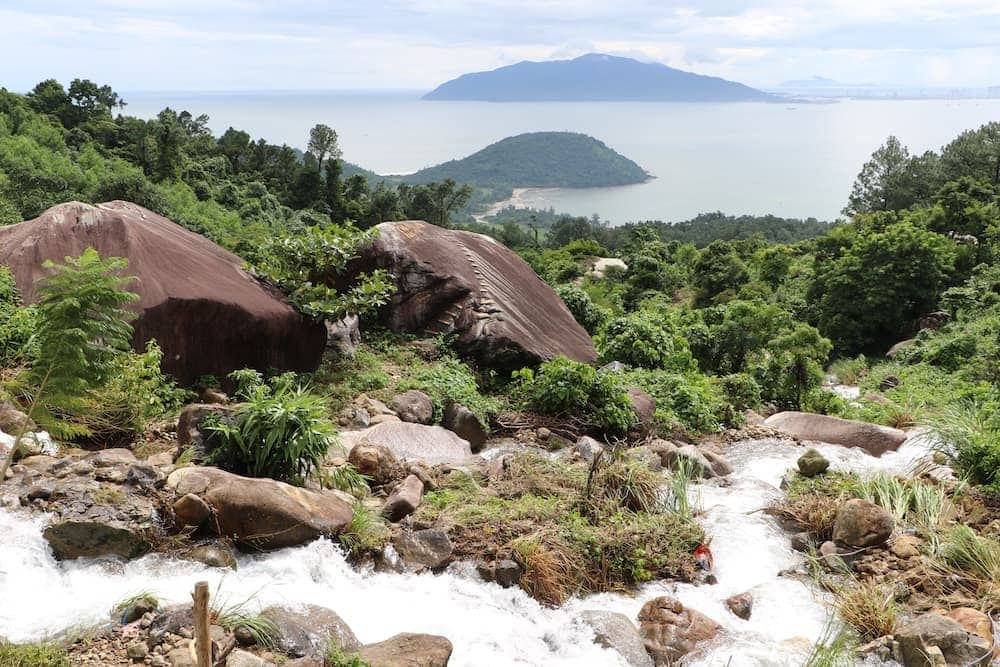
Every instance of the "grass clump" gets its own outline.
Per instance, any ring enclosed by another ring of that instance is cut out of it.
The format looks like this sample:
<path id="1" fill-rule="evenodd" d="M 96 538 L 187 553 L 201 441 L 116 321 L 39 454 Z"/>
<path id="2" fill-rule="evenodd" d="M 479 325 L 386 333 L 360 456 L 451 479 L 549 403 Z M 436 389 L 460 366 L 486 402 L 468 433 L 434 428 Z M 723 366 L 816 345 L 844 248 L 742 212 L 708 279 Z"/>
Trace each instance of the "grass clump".
<path id="1" fill-rule="evenodd" d="M 841 617 L 855 629 L 863 641 L 870 641 L 894 633 L 899 621 L 899 608 L 896 602 L 894 589 L 871 581 L 863 581 L 840 589 L 836 592 L 836 607 Z"/>
<path id="2" fill-rule="evenodd" d="M 114 605 L 111 610 L 111 616 L 114 618 L 119 618 L 123 616 L 127 610 L 141 603 L 152 610 L 156 610 L 160 608 L 160 603 L 158 597 L 151 591 L 146 590 L 130 595 L 124 598 Z"/>
<path id="3" fill-rule="evenodd" d="M 254 595 L 246 599 L 233 603 L 227 603 L 223 602 L 216 606 L 212 606 L 209 612 L 211 622 L 222 627 L 228 632 L 232 632 L 239 627 L 245 628 L 258 646 L 269 649 L 274 648 L 279 629 L 273 621 L 259 613 L 253 613 L 248 610 L 249 604 Z M 217 589 L 213 599 L 220 599 L 219 593 Z"/>
<path id="4" fill-rule="evenodd" d="M 370 495 L 369 477 L 361 474 L 350 462 L 340 466 L 323 470 L 320 475 L 321 484 L 324 488 L 342 491 L 362 500 Z"/>
<path id="5" fill-rule="evenodd" d="M 851 634 L 840 626 L 832 615 L 824 628 L 823 634 L 816 642 L 807 660 L 803 663 L 803 667 L 853 667 L 856 663 L 853 653 L 855 641 Z"/>
<path id="6" fill-rule="evenodd" d="M 943 536 L 940 551 L 943 561 L 948 565 L 964 572 L 971 578 L 983 584 L 1000 585 L 1000 543 L 978 535 L 969 526 L 959 525 L 954 527 Z"/>
<path id="7" fill-rule="evenodd" d="M 351 521 L 339 536 L 339 540 L 352 556 L 359 557 L 366 555 L 380 553 L 388 542 L 389 538 L 389 531 L 383 519 L 372 510 L 359 502 L 354 505 Z"/>
<path id="8" fill-rule="evenodd" d="M 123 504 L 126 498 L 125 494 L 121 489 L 116 486 L 107 485 L 103 485 L 92 493 L 92 497 L 95 504 L 107 506 L 117 506 Z"/>
<path id="9" fill-rule="evenodd" d="M 344 651 L 342 647 L 334 643 L 331 643 L 325 655 L 325 664 L 329 667 L 371 667 L 371 665 L 365 661 L 356 653 L 349 654 Z"/>
<path id="10" fill-rule="evenodd" d="M 868 362 L 864 355 L 860 355 L 855 358 L 847 358 L 839 359 L 831 364 L 828 369 L 828 373 L 834 376 L 839 384 L 846 385 L 857 385 L 861 379 L 868 374 Z"/>
<path id="11" fill-rule="evenodd" d="M 522 588 L 545 604 L 559 605 L 572 594 L 608 591 L 624 591 L 656 577 L 687 579 L 694 575 L 693 549 L 705 539 L 701 528 L 687 517 L 666 510 L 657 497 L 659 477 L 623 456 L 595 468 L 590 477 L 582 466 L 571 466 L 530 452 L 505 459 L 504 470 L 481 488 L 465 475 L 446 482 L 428 495 L 411 519 L 418 525 L 435 525 L 448 530 L 458 557 L 490 562 L 511 557 L 523 567 Z"/>
<path id="12" fill-rule="evenodd" d="M 938 416 L 930 421 L 930 425 L 937 438 L 937 448 L 952 460 L 960 473 L 994 493 L 1000 493 L 1000 419 L 996 405 L 977 402 L 967 402 L 945 410 Z"/>
<path id="13" fill-rule="evenodd" d="M 64 646 L 51 642 L 45 642 L 34 644 L 16 644 L 0 639 L 0 667 L 71 667 L 71 663 Z"/>

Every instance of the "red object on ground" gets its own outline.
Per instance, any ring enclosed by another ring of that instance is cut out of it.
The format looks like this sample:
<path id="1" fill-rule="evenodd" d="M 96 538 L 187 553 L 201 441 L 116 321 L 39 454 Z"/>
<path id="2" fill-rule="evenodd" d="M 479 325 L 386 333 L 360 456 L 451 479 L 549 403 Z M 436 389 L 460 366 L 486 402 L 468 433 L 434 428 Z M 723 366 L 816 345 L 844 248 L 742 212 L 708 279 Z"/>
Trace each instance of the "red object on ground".
<path id="1" fill-rule="evenodd" d="M 706 571 L 711 571 L 714 565 L 714 559 L 711 551 L 707 545 L 699 545 L 694 552 L 694 557 L 699 567 Z"/>

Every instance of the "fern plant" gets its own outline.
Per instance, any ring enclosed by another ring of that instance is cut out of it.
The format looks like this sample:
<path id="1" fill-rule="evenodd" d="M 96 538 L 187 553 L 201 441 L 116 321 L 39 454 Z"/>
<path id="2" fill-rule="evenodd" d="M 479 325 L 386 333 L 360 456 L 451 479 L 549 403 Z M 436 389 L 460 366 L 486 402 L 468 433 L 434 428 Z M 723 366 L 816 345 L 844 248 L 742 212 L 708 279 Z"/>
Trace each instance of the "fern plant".
<path id="1" fill-rule="evenodd" d="M 86 412 L 92 391 L 105 385 L 113 371 L 115 361 L 122 352 L 128 350 L 133 330 L 129 322 L 135 315 L 124 306 L 139 299 L 137 295 L 121 288 L 134 278 L 119 275 L 127 268 L 127 260 L 115 257 L 102 259 L 95 249 L 87 248 L 78 258 L 66 257 L 66 263 L 59 265 L 47 260 L 42 266 L 52 272 L 39 280 L 36 329 L 30 343 L 34 357 L 31 367 L 12 382 L 11 388 L 29 405 L 28 416 L 57 437 L 69 439 L 91 434 L 86 425 L 70 417 Z M 22 429 L 8 455 L 0 464 L 0 479 L 5 472 L 24 433 Z"/>

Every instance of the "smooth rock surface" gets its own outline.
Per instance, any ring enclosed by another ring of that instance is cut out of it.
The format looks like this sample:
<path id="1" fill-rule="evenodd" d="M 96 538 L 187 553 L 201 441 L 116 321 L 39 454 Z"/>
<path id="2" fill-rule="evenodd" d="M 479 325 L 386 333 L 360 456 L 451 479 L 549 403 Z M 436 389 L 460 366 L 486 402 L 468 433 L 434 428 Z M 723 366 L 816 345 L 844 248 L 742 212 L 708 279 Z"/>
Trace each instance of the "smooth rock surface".
<path id="1" fill-rule="evenodd" d="M 657 667 L 665 667 L 674 664 L 681 658 L 694 650 L 697 643 L 714 638 L 721 628 L 715 621 L 695 610 L 684 607 L 681 602 L 668 596 L 661 596 L 646 603 L 639 612 L 640 632 L 645 644 Z"/>
<path id="2" fill-rule="evenodd" d="M 381 642 L 365 645 L 357 652 L 361 659 L 372 667 L 447 667 L 453 650 L 452 643 L 445 637 L 425 634 L 401 633 Z"/>
<path id="3" fill-rule="evenodd" d="M 888 451 L 895 451 L 906 439 L 906 433 L 902 430 L 855 420 L 849 420 L 827 415 L 789 411 L 775 414 L 765 420 L 764 425 L 800 439 L 860 448 L 874 456 L 880 456 Z"/>
<path id="4" fill-rule="evenodd" d="M 354 633 L 338 614 L 327 608 L 314 605 L 274 605 L 262 610 L 261 615 L 273 621 L 278 631 L 275 641 L 276 648 L 295 657 L 306 656 L 323 657 L 331 641 L 348 652 L 358 648 L 360 643 Z"/>
<path id="5" fill-rule="evenodd" d="M 587 364 L 596 361 L 597 354 L 589 335 L 575 320 L 560 298 L 518 255 L 490 237 L 469 232 L 445 229 L 422 221 L 385 222 L 377 226 L 378 237 L 345 272 L 344 279 L 349 280 L 360 272 L 384 269 L 395 277 L 397 289 L 383 313 L 386 324 L 394 330 L 429 336 L 454 333 L 457 349 L 489 368 L 509 370 L 534 365 L 561 355 Z"/>
<path id="6" fill-rule="evenodd" d="M 899 643 L 905 667 L 932 667 L 933 663 L 928 656 L 930 648 L 937 647 L 949 666 L 958 665 L 964 667 L 989 664 L 991 643 L 979 635 L 969 632 L 953 619 L 929 612 L 911 620 L 896 632 L 895 638 Z"/>
<path id="7" fill-rule="evenodd" d="M 425 393 L 414 388 L 392 397 L 391 407 L 401 421 L 422 424 L 431 424 L 434 416 L 434 406 L 430 397 Z"/>
<path id="8" fill-rule="evenodd" d="M 594 631 L 594 641 L 599 645 L 615 651 L 632 667 L 654 667 L 653 659 L 647 651 L 643 639 L 635 625 L 628 617 L 621 613 L 599 610 L 588 610 L 580 613 L 577 619 Z"/>
<path id="9" fill-rule="evenodd" d="M 472 455 L 470 444 L 451 431 L 439 426 L 431 426 L 402 422 L 385 422 L 361 431 L 350 432 L 341 434 L 341 441 L 348 449 L 362 443 L 385 447 L 397 459 L 417 460 L 432 465 L 444 463 L 461 463 Z"/>
<path id="10" fill-rule="evenodd" d="M 42 265 L 46 259 L 62 264 L 67 256 L 79 256 L 88 246 L 96 249 L 102 257 L 123 257 L 130 261 L 126 273 L 138 278 L 127 286 L 140 297 L 130 308 L 139 313 L 134 325 L 133 347 L 140 352 L 155 338 L 163 351 L 163 370 L 188 385 L 202 375 L 211 374 L 221 377 L 238 368 L 308 371 L 316 369 L 326 344 L 326 328 L 297 312 L 280 293 L 244 271 L 244 260 L 206 239 L 141 206 L 119 200 L 94 205 L 77 202 L 62 203 L 43 212 L 39 218 L 0 228 L 0 264 L 8 264 L 25 303 L 35 302 L 37 279 L 48 272 Z"/>
<path id="11" fill-rule="evenodd" d="M 218 536 L 231 538 L 244 547 L 266 550 L 296 545 L 323 536 L 334 536 L 350 523 L 354 507 L 337 492 L 309 490 L 268 479 L 246 478 L 214 468 L 206 467 L 185 467 L 172 472 L 166 484 L 180 494 L 196 494 L 212 508 L 214 519 L 208 525 Z"/>

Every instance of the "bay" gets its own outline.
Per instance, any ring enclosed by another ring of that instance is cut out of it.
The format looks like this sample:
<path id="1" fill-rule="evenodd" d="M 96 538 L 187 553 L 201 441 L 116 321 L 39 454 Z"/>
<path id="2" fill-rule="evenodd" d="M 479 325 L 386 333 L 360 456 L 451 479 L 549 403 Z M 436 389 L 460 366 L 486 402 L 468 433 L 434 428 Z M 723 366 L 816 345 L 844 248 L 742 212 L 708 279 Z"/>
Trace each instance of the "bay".
<path id="1" fill-rule="evenodd" d="M 573 102 L 566 103 L 423 102 L 416 91 L 366 92 L 268 92 L 233 93 L 137 92 L 126 94 L 127 113 L 149 118 L 165 107 L 210 115 L 210 126 L 217 134 L 232 126 L 273 142 L 304 148 L 311 126 L 324 122 L 338 131 L 345 159 L 380 173 L 405 173 L 469 154 L 507 136 L 530 131 L 562 130 L 589 133 L 638 163 L 655 177 L 645 184 L 611 188 L 530 190 L 519 193 L 519 203 L 580 215 L 596 214 L 615 223 L 652 219 L 675 221 L 718 210 L 731 214 L 773 214 L 786 217 L 835 219 L 846 201 L 852 182 L 866 159 L 890 135 L 895 135 L 914 152 L 939 148 L 961 132 L 1000 119 L 1000 99 L 928 100 L 842 100 L 829 104 Z"/>

